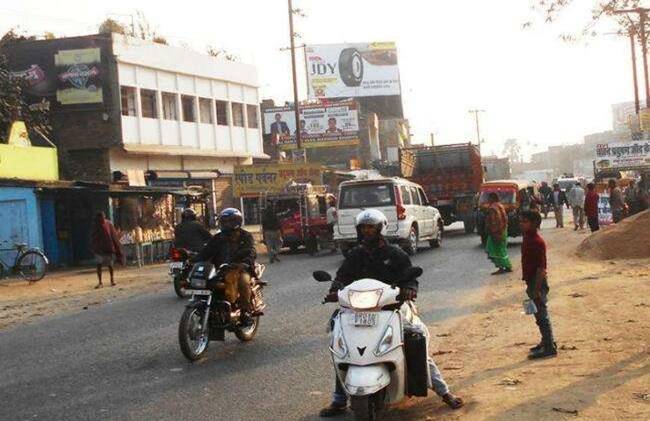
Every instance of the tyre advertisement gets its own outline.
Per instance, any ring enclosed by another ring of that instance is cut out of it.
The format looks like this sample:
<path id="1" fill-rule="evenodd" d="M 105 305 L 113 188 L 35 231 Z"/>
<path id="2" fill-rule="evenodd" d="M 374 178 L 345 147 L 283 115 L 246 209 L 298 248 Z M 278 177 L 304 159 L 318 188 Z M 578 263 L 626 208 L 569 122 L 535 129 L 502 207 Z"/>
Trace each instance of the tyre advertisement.
<path id="1" fill-rule="evenodd" d="M 305 47 L 310 98 L 370 97 L 375 96 L 389 96 L 400 95 L 400 84 L 396 45 L 392 42 L 376 42 L 370 43 L 323 45 L 314 45 Z"/>
<path id="2" fill-rule="evenodd" d="M 358 115 L 356 103 L 348 101 L 327 105 L 308 105 L 300 107 L 300 121 L 301 139 L 305 148 L 357 145 L 359 141 L 359 134 Z M 265 134 L 271 135 L 273 141 L 280 149 L 287 150 L 296 148 L 296 132 L 295 115 L 293 107 L 277 107 L 264 110 L 264 120 Z"/>

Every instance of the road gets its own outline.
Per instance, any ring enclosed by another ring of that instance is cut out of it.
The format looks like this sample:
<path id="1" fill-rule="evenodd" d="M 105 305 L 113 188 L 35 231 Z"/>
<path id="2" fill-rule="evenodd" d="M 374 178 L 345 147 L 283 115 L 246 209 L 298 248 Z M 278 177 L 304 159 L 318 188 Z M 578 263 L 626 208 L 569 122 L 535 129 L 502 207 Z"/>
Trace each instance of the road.
<path id="1" fill-rule="evenodd" d="M 212 342 L 206 359 L 196 364 L 189 364 L 178 349 L 177 326 L 184 304 L 174 296 L 172 290 L 139 296 L 96 307 L 76 314 L 52 317 L 0 333 L 0 420 L 98 420 L 107 419 L 130 420 L 185 420 L 208 419 L 231 420 L 316 420 L 319 409 L 328 402 L 332 381 L 332 373 L 327 353 L 326 322 L 334 307 L 320 304 L 327 287 L 312 280 L 311 271 L 318 269 L 334 272 L 342 259 L 336 254 L 312 258 L 305 255 L 285 256 L 280 264 L 269 266 L 265 277 L 272 285 L 265 291 L 269 308 L 255 340 L 245 345 L 229 334 L 225 343 Z M 473 311 L 458 304 L 464 293 L 481 287 L 486 283 L 493 268 L 486 259 L 475 235 L 469 236 L 457 229 L 448 231 L 441 249 L 423 248 L 413 261 L 424 268 L 418 303 L 425 322 L 432 322 Z M 518 258 L 517 239 L 510 249 L 513 260 Z"/>

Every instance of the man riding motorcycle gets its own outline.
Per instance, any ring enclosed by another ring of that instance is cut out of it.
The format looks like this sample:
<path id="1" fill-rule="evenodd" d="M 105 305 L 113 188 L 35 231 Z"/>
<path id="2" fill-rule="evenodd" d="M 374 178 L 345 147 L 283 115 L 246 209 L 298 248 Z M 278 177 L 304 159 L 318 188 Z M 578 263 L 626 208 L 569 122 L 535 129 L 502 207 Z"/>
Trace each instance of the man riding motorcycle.
<path id="1" fill-rule="evenodd" d="M 413 301 L 417 296 L 418 283 L 416 279 L 404 279 L 403 275 L 411 265 L 410 257 L 399 247 L 388 243 L 383 236 L 387 223 L 385 215 L 380 210 L 370 209 L 361 212 L 355 220 L 359 245 L 351 251 L 337 272 L 336 276 L 329 293 L 333 294 L 351 283 L 363 278 L 372 278 L 388 284 L 396 284 L 401 290 L 401 295 L 405 301 Z M 457 409 L 463 405 L 463 401 L 449 392 L 449 389 L 433 360 L 429 358 L 432 388 L 450 408 Z M 320 412 L 320 417 L 331 417 L 346 413 L 348 397 L 337 376 L 332 403 Z M 422 330 L 426 330 L 426 325 L 414 314 L 411 324 L 416 325 Z M 414 304 L 410 303 L 414 313 L 416 313 Z"/>
<path id="2" fill-rule="evenodd" d="M 180 223 L 174 227 L 175 237 L 174 243 L 175 247 L 192 251 L 193 252 L 200 252 L 208 241 L 212 236 L 208 230 L 198 221 L 195 211 L 191 208 L 187 208 L 183 210 Z"/>
<path id="3" fill-rule="evenodd" d="M 238 297 L 237 301 L 242 312 L 241 321 L 242 325 L 249 326 L 253 324 L 252 313 L 251 294 L 252 278 L 254 274 L 256 251 L 253 236 L 247 231 L 241 228 L 243 221 L 242 213 L 237 208 L 227 208 L 221 212 L 218 219 L 220 231 L 211 238 L 205 247 L 197 256 L 192 259 L 193 262 L 210 261 L 217 267 L 224 263 L 235 264 L 237 269 L 227 274 L 226 297 Z M 228 282 L 228 276 L 238 276 L 232 283 L 236 290 L 229 293 L 228 286 L 232 282 Z"/>

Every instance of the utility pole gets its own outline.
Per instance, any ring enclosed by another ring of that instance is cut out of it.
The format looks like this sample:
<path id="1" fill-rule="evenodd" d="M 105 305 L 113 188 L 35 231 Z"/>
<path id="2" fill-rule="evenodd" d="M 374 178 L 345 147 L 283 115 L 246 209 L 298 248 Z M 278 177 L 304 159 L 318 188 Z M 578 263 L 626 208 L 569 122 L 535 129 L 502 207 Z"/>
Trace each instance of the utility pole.
<path id="1" fill-rule="evenodd" d="M 640 103 L 638 89 L 638 80 L 637 71 L 636 54 L 635 41 L 634 28 L 631 28 L 629 33 L 630 41 L 631 52 L 633 75 L 634 94 L 635 104 L 635 112 L 638 117 L 640 110 Z"/>
<path id="2" fill-rule="evenodd" d="M 639 25 L 640 29 L 639 34 L 642 49 L 645 86 L 645 91 L 646 97 L 645 108 L 650 107 L 650 85 L 648 68 L 647 53 L 646 24 L 647 14 L 650 10 L 647 8 L 636 8 L 634 9 L 626 9 L 614 11 L 614 14 L 625 14 L 634 13 L 639 15 Z"/>
<path id="3" fill-rule="evenodd" d="M 292 68 L 293 87 L 294 99 L 295 125 L 296 129 L 295 133 L 296 141 L 296 147 L 299 151 L 302 147 L 300 121 L 300 114 L 298 96 L 297 74 L 296 67 L 295 40 L 295 36 L 293 20 L 294 10 L 292 4 L 292 0 L 288 0 L 289 25 L 290 35 L 291 62 Z"/>
<path id="4" fill-rule="evenodd" d="M 435 133 L 431 132 L 433 133 L 430 133 L 430 137 L 431 147 L 434 147 L 435 145 Z"/>
<path id="5" fill-rule="evenodd" d="M 479 150 L 479 156 L 481 153 L 481 139 L 480 134 L 479 117 L 479 113 L 481 113 L 485 112 L 485 110 L 479 109 L 472 109 L 474 110 L 469 110 L 469 113 L 473 113 L 475 117 L 476 129 L 478 146 Z"/>

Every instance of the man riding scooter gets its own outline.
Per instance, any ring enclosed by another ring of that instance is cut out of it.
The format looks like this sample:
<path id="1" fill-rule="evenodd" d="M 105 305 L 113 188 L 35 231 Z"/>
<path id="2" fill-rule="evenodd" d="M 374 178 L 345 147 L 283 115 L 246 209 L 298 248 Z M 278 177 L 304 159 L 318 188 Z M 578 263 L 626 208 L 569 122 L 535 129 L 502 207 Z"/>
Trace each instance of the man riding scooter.
<path id="1" fill-rule="evenodd" d="M 242 326 L 249 326 L 253 324 L 251 297 L 252 278 L 255 266 L 256 252 L 253 236 L 247 231 L 241 228 L 243 221 L 242 213 L 236 208 L 227 208 L 221 212 L 218 219 L 220 231 L 211 238 L 205 247 L 197 256 L 192 259 L 193 262 L 210 261 L 217 267 L 224 263 L 235 264 L 236 269 L 226 274 L 226 297 L 230 302 L 237 300 L 242 313 L 241 320 Z"/>
<path id="2" fill-rule="evenodd" d="M 402 249 L 387 242 L 383 236 L 387 223 L 385 215 L 381 211 L 370 209 L 362 212 L 357 216 L 355 222 L 359 243 L 349 254 L 340 268 L 330 290 L 330 294 L 334 293 L 355 281 L 364 278 L 371 278 L 391 285 L 395 279 L 405 301 L 413 301 L 417 296 L 418 282 L 414 279 L 403 279 L 403 275 L 411 266 L 411 262 L 408 256 Z M 449 392 L 449 389 L 433 360 L 429 358 L 429 364 L 432 388 L 451 408 L 456 409 L 463 406 L 463 401 Z M 346 413 L 348 397 L 337 376 L 333 402 L 319 413 L 321 417 L 332 417 Z M 411 323 L 424 331 L 426 327 L 418 317 L 414 316 Z M 415 306 L 411 304 L 415 311 Z"/>

